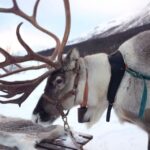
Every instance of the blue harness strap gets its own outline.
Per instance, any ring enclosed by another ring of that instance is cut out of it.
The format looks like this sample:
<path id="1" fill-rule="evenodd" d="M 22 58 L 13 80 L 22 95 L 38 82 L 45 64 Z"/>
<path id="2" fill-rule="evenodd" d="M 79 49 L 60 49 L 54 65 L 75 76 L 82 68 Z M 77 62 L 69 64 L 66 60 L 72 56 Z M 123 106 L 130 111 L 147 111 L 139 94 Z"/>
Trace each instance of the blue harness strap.
<path id="1" fill-rule="evenodd" d="M 142 118 L 143 118 L 144 114 L 147 101 L 147 87 L 146 80 L 150 80 L 150 76 L 146 75 L 143 74 L 132 69 L 127 67 L 126 69 L 126 73 L 127 72 L 131 75 L 136 78 L 142 79 L 143 81 L 143 86 L 144 84 L 143 88 L 143 92 L 142 95 L 140 108 L 139 113 L 139 117 Z"/>
<path id="2" fill-rule="evenodd" d="M 132 69 L 127 67 L 124 62 L 124 60 L 121 53 L 118 51 L 117 51 L 112 54 L 108 56 L 108 58 L 111 68 L 111 77 L 109 85 L 107 94 L 108 106 L 106 117 L 106 121 L 108 122 L 110 121 L 111 109 L 112 109 L 116 94 L 122 79 L 125 71 L 131 75 L 132 76 L 139 79 L 143 80 L 143 91 L 141 101 L 139 112 L 139 114 L 138 114 L 140 118 L 143 118 L 147 101 L 147 87 L 146 80 L 150 80 L 150 76 L 146 75 L 143 74 Z"/>

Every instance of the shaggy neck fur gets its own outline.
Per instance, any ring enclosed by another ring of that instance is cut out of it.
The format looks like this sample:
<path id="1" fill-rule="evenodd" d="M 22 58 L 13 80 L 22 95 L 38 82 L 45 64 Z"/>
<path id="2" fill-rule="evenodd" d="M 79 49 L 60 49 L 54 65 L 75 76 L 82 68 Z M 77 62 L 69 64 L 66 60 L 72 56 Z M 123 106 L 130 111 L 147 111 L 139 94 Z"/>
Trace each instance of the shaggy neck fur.
<path id="1" fill-rule="evenodd" d="M 85 57 L 85 58 L 80 59 L 80 68 L 81 66 L 80 73 L 80 78 L 78 86 L 78 91 L 76 103 L 78 105 L 82 103 L 83 97 L 84 89 L 86 78 L 86 68 L 88 72 L 88 81 L 89 87 L 88 100 L 87 107 L 88 105 L 88 110 L 86 114 L 85 115 L 85 119 L 90 119 L 90 122 L 88 123 L 90 126 L 94 124 L 101 116 L 107 107 L 108 105 L 107 98 L 107 94 L 108 86 L 110 81 L 111 71 L 110 65 L 108 61 L 108 57 L 106 54 L 102 53 L 101 54 L 97 54 Z"/>

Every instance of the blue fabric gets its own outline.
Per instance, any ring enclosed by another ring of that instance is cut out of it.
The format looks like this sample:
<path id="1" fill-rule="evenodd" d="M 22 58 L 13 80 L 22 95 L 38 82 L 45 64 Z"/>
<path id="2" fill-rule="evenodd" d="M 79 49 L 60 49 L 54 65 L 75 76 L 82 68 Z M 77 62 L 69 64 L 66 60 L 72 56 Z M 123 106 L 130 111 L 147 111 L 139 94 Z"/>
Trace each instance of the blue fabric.
<path id="1" fill-rule="evenodd" d="M 139 113 L 139 117 L 142 118 L 143 118 L 144 114 L 147 101 L 147 87 L 146 80 L 150 80 L 150 76 L 145 75 L 130 68 L 126 68 L 126 71 L 134 77 L 138 78 L 143 80 L 143 86 L 144 84 L 143 91 L 141 101 L 141 103 Z"/>

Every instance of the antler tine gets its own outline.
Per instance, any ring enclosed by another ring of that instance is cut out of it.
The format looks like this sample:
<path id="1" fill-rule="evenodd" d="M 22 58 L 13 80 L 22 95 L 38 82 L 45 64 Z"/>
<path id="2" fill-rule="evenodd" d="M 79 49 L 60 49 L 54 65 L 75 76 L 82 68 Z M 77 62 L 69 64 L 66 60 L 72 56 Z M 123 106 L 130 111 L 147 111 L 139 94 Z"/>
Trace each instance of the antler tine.
<path id="1" fill-rule="evenodd" d="M 12 82 L 10 81 L 6 81 L 0 80 L 0 91 L 2 91 L 6 94 L 4 95 L 0 95 L 0 97 L 9 98 L 11 98 L 18 95 L 19 93 L 20 95 L 20 97 L 18 98 L 11 99 L 7 101 L 0 100 L 0 103 L 5 104 L 11 103 L 14 104 L 18 104 L 20 107 L 21 105 L 33 91 L 42 81 L 50 75 L 51 71 L 48 71 L 39 77 L 33 80 L 21 81 L 16 81 Z"/>
<path id="2" fill-rule="evenodd" d="M 1 62 L 0 63 L 1 68 L 3 68 L 3 70 L 7 73 L 3 75 L 0 75 L 0 78 L 4 77 L 17 73 L 22 72 L 27 70 L 31 70 L 35 69 L 33 70 L 44 68 L 48 66 L 46 65 L 47 64 L 49 65 L 54 67 L 55 69 L 56 67 L 56 63 L 54 63 L 47 58 L 43 56 L 39 55 L 38 54 L 33 52 L 31 48 L 25 43 L 21 37 L 20 32 L 20 28 L 22 24 L 21 22 L 17 27 L 16 33 L 17 35 L 17 37 L 22 46 L 24 47 L 27 52 L 27 55 L 23 56 L 13 56 L 8 53 L 8 52 L 1 48 L 0 49 L 0 53 L 5 57 L 5 61 Z M 38 65 L 40 66 L 35 66 L 23 68 L 22 68 L 16 63 L 20 63 L 26 61 L 31 61 L 29 60 L 34 60 L 38 61 L 45 62 L 46 64 Z M 9 66 L 7 65 L 11 65 L 12 64 L 16 65 L 19 69 L 11 72 L 7 71 L 4 67 Z"/>
<path id="3" fill-rule="evenodd" d="M 45 64 L 37 66 L 35 66 L 23 68 L 20 68 L 20 69 L 9 72 L 10 71 L 4 68 L 1 68 L 7 73 L 5 74 L 0 74 L 0 78 L 6 77 L 17 73 L 26 71 L 29 70 L 27 71 L 32 70 L 38 70 L 44 68 L 45 68 Z M 19 67 L 18 66 L 18 68 L 19 68 Z"/>
<path id="4" fill-rule="evenodd" d="M 17 35 L 17 37 L 22 46 L 24 47 L 27 52 L 27 56 L 24 56 L 26 61 L 27 59 L 30 60 L 37 60 L 42 62 L 46 62 L 45 63 L 56 68 L 56 64 L 49 59 L 36 53 L 34 53 L 32 49 L 25 43 L 20 34 L 20 28 L 22 24 L 21 22 L 17 27 L 16 33 Z"/>
<path id="5" fill-rule="evenodd" d="M 34 7 L 33 12 L 33 16 L 32 14 L 33 18 L 36 18 L 37 12 L 37 11 L 39 4 L 40 0 L 37 0 Z"/>
<path id="6" fill-rule="evenodd" d="M 16 0 L 13 0 L 13 7 L 11 8 L 0 8 L 0 12 L 7 13 L 11 13 L 16 14 L 16 15 L 21 17 L 28 21 L 35 27 L 41 31 L 45 33 L 51 37 L 56 41 L 56 47 L 51 57 L 51 60 L 54 60 L 56 58 L 58 51 L 58 50 L 60 46 L 60 41 L 58 37 L 56 35 L 40 26 L 37 22 L 36 18 L 37 12 L 38 7 L 40 0 L 37 0 L 34 6 L 33 10 L 33 14 L 30 16 L 26 14 L 19 8 Z"/>
<path id="7" fill-rule="evenodd" d="M 8 52 L 7 53 L 4 49 L 0 48 L 0 53 L 3 54 L 4 58 L 5 56 L 5 60 L 2 62 L 0 62 L 0 64 L 1 68 L 5 71 L 3 72 L 6 72 L 6 74 L 0 74 L 0 78 L 8 76 L 14 74 L 25 71 L 30 70 L 35 70 L 45 68 L 48 66 L 45 64 L 44 64 L 36 66 L 27 67 L 23 68 L 18 64 L 16 63 L 20 63 L 26 61 L 32 60 L 36 60 L 40 61 L 42 59 L 42 55 L 41 57 L 40 54 L 38 59 L 36 55 L 39 55 L 35 53 L 26 55 L 27 56 L 11 56 Z M 18 68 L 19 68 L 19 69 L 9 72 L 9 70 L 4 67 L 8 66 L 10 65 L 13 64 Z M 54 66 L 55 64 L 55 63 L 53 64 L 52 62 L 51 66 Z M 47 61 L 48 63 L 48 60 Z"/>
<path id="8" fill-rule="evenodd" d="M 64 34 L 62 42 L 59 50 L 58 57 L 58 61 L 61 62 L 62 62 L 62 57 L 63 51 L 68 39 L 70 31 L 71 25 L 71 16 L 70 7 L 69 0 L 64 0 L 65 14 L 66 18 L 65 16 L 66 20 L 66 25 Z"/>

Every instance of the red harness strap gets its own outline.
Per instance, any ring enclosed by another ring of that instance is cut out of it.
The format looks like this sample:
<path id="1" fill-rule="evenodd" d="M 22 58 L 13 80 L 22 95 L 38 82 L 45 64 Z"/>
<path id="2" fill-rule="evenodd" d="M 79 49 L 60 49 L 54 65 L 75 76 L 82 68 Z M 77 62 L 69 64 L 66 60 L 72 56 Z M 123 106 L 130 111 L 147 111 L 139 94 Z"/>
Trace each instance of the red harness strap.
<path id="1" fill-rule="evenodd" d="M 80 108 L 78 108 L 78 122 L 81 123 L 89 122 L 91 120 L 87 119 L 85 120 L 84 116 L 87 111 L 88 107 L 87 105 L 88 99 L 88 89 L 89 91 L 88 84 L 88 73 L 86 69 L 86 80 L 84 90 L 83 100 L 81 104 L 80 103 Z"/>
<path id="2" fill-rule="evenodd" d="M 88 84 L 88 73 L 86 69 L 86 80 L 84 90 L 83 100 L 81 104 L 79 105 L 82 107 L 87 107 L 88 97 L 88 93 L 89 89 Z"/>

